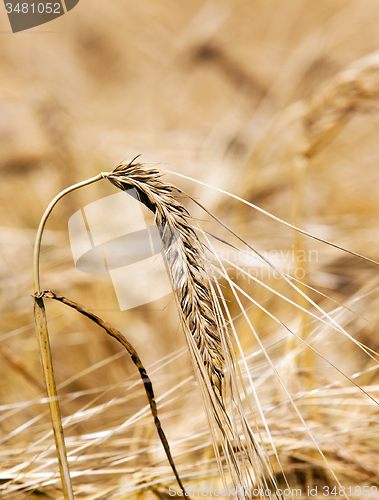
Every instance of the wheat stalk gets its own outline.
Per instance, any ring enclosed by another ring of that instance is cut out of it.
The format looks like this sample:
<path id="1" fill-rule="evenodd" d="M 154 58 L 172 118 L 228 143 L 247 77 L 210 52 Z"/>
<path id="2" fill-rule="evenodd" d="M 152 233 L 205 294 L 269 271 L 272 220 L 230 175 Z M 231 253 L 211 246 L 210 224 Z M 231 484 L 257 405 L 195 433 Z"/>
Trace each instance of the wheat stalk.
<path id="1" fill-rule="evenodd" d="M 39 271 L 41 243 L 44 229 L 49 216 L 57 202 L 67 194 L 82 187 L 101 180 L 105 174 L 100 174 L 92 178 L 72 186 L 59 193 L 50 203 L 42 217 L 37 232 L 36 240 L 34 248 L 33 265 L 34 299 L 34 313 L 37 337 L 46 389 L 49 400 L 49 406 L 58 458 L 59 467 L 63 490 L 65 500 L 73 500 L 74 498 L 66 449 L 56 386 L 53 368 L 50 344 L 47 325 L 46 313 L 42 296 L 39 296 L 40 292 L 40 275 Z"/>

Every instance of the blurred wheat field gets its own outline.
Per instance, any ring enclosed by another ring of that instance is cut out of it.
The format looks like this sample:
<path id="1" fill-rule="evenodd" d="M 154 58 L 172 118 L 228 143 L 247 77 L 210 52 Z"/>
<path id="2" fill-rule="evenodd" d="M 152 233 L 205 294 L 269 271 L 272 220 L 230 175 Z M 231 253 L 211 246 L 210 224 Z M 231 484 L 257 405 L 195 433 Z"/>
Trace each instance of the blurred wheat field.
<path id="1" fill-rule="evenodd" d="M 307 498 L 307 487 L 316 488 L 318 497 L 335 497 L 333 471 L 352 499 L 364 496 L 362 488 L 379 488 L 377 405 L 361 389 L 378 400 L 378 274 L 375 265 L 296 232 L 264 214 L 204 184 L 227 191 L 316 236 L 378 261 L 379 172 L 377 168 L 379 62 L 379 5 L 374 0 L 344 1 L 277 0 L 246 2 L 235 0 L 176 2 L 165 0 L 125 3 L 120 0 L 82 2 L 67 15 L 21 34 L 11 34 L 6 16 L 2 13 L 0 55 L 0 284 L 0 492 L 5 499 L 63 498 L 35 334 L 32 309 L 32 247 L 41 215 L 52 198 L 63 189 L 142 153 L 141 162 L 169 171 L 164 177 L 190 194 L 283 271 L 303 283 L 294 282 L 313 300 L 312 304 L 257 259 L 225 230 L 192 202 L 183 201 L 204 231 L 228 241 L 232 247 L 212 239 L 234 283 L 247 293 L 238 296 L 267 353 L 328 462 L 328 467 L 302 424 L 248 324 L 225 277 L 220 279 L 259 400 L 290 486 Z M 170 487 L 178 489 L 156 433 L 138 372 L 122 348 L 84 318 L 58 304 L 49 302 L 46 309 L 75 497 L 81 499 L 170 498 Z M 120 310 L 109 275 L 80 273 L 74 266 L 66 226 L 71 215 L 89 203 L 114 193 L 114 188 L 104 181 L 66 196 L 52 213 L 43 239 L 41 285 L 84 304 L 118 328 L 137 349 L 153 382 L 159 413 L 180 475 L 187 488 L 222 488 L 201 399 L 172 295 L 126 312 Z M 276 480 L 285 489 L 284 477 L 271 452 Z M 355 340 L 345 337 L 318 307 Z M 263 423 L 257 411 L 257 423 L 269 446 Z M 205 184 L 174 176 L 174 172 L 197 180 Z M 303 344 L 307 341 L 320 355 Z"/>

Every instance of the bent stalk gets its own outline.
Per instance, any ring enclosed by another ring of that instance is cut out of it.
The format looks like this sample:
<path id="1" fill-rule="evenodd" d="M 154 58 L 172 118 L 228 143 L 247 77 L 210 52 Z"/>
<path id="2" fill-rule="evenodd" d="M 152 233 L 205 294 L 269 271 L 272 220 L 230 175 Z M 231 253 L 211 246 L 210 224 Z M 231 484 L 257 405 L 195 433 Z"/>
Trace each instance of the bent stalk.
<path id="1" fill-rule="evenodd" d="M 44 228 L 50 214 L 57 202 L 67 194 L 79 188 L 98 181 L 107 176 L 107 173 L 102 173 L 94 177 L 65 189 L 55 197 L 49 205 L 42 217 L 37 233 L 34 250 L 33 263 L 34 299 L 34 312 L 37 336 L 45 384 L 49 402 L 49 408 L 52 421 L 53 430 L 58 459 L 59 467 L 63 490 L 65 500 L 74 500 L 74 496 L 67 457 L 62 424 L 55 380 L 53 369 L 51 351 L 48 333 L 45 308 L 42 296 L 39 296 L 40 292 L 40 280 L 39 269 L 41 244 Z"/>

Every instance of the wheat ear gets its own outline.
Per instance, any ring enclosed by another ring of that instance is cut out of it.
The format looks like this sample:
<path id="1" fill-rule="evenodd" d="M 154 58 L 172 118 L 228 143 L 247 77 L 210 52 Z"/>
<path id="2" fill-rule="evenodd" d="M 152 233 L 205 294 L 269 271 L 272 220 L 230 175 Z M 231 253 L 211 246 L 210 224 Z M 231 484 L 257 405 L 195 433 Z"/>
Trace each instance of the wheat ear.
<path id="1" fill-rule="evenodd" d="M 260 487 L 264 498 L 268 487 L 265 476 L 268 476 L 275 493 L 278 488 L 267 456 L 258 443 L 251 429 L 244 413 L 237 388 L 236 362 L 223 311 L 226 305 L 224 301 L 220 304 L 215 290 L 220 293 L 217 283 L 215 288 L 211 281 L 215 279 L 212 270 L 207 269 L 207 260 L 204 248 L 191 225 L 193 221 L 189 213 L 178 199 L 185 195 L 180 189 L 162 180 L 160 172 L 155 169 L 148 169 L 133 160 L 131 163 L 122 162 L 107 177 L 109 181 L 121 190 L 135 189 L 142 203 L 155 213 L 155 220 L 161 235 L 165 257 L 177 301 L 178 308 L 198 383 L 201 389 L 209 424 L 216 457 L 225 484 L 223 459 L 236 488 L 238 498 L 250 497 L 251 487 Z M 227 408 L 227 397 L 231 403 L 231 412 Z M 221 445 L 223 452 L 222 458 L 219 451 Z"/>

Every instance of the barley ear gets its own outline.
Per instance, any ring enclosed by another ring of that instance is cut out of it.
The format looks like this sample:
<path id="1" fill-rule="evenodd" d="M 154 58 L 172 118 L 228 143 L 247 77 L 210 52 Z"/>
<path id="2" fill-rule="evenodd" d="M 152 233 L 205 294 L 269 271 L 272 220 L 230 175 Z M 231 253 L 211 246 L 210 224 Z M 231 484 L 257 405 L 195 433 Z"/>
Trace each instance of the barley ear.
<path id="1" fill-rule="evenodd" d="M 155 221 L 162 241 L 165 260 L 175 295 L 180 319 L 187 342 L 197 382 L 201 391 L 216 459 L 224 486 L 228 486 L 227 473 L 236 489 L 236 495 L 239 500 L 250 498 L 249 492 L 252 486 L 259 489 L 261 498 L 267 498 L 268 484 L 276 497 L 282 497 L 266 450 L 256 436 L 251 428 L 239 394 L 239 380 L 243 385 L 243 380 L 239 378 L 238 367 L 226 321 L 223 315 L 225 302 L 219 303 L 220 288 L 213 271 L 209 265 L 204 245 L 197 236 L 193 226 L 194 222 L 190 214 L 180 201 L 183 196 L 198 202 L 173 185 L 163 180 L 160 172 L 156 169 L 146 168 L 140 163 L 135 163 L 133 159 L 130 163 L 122 162 L 108 175 L 108 180 L 118 188 L 124 190 L 135 188 L 141 202 L 155 214 Z"/>

